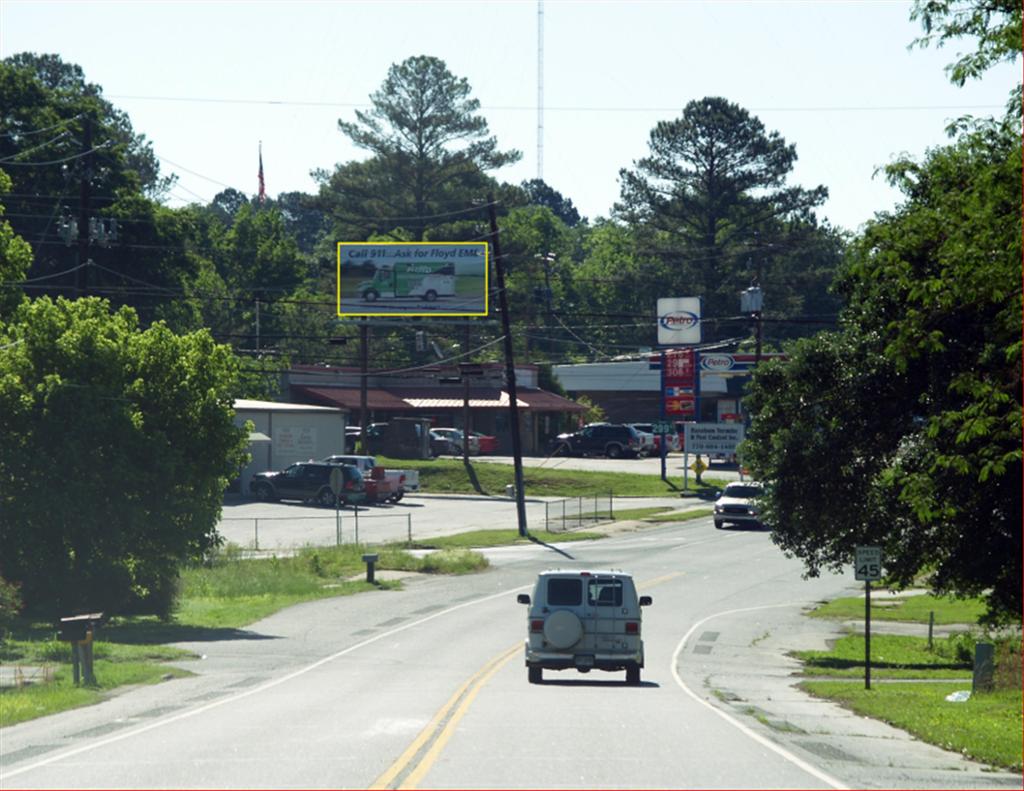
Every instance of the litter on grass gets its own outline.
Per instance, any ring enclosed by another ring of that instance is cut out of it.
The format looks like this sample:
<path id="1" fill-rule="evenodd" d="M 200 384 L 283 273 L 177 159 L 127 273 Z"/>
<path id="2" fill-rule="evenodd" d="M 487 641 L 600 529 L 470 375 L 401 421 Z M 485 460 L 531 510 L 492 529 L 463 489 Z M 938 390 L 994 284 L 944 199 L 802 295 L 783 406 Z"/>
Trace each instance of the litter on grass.
<path id="1" fill-rule="evenodd" d="M 946 696 L 945 700 L 949 702 L 953 702 L 957 703 L 962 702 L 966 702 L 971 697 L 971 691 L 965 690 L 954 692 Z"/>

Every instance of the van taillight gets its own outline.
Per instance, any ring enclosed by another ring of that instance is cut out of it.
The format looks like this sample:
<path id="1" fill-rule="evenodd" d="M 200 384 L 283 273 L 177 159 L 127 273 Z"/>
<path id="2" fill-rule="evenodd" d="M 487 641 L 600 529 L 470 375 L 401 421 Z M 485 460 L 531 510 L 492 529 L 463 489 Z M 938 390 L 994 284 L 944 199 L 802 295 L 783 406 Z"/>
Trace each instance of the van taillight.
<path id="1" fill-rule="evenodd" d="M 544 623 L 542 619 L 537 619 L 535 620 L 531 620 L 530 624 L 530 628 L 531 632 L 542 632 L 543 630 Z"/>
<path id="2" fill-rule="evenodd" d="M 625 627 L 625 632 L 628 634 L 639 634 L 639 622 L 626 622 Z"/>

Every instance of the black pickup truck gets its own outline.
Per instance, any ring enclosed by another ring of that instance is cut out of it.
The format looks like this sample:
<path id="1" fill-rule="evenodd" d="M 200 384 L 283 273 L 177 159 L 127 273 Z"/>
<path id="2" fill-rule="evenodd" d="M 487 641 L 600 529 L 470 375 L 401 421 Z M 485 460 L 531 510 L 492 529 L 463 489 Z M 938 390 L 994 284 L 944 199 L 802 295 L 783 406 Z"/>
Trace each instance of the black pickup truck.
<path id="1" fill-rule="evenodd" d="M 335 497 L 330 487 L 330 478 L 332 470 L 341 468 L 343 475 L 342 491 L 339 497 L 342 504 L 363 502 L 365 487 L 362 474 L 355 466 L 346 464 L 331 464 L 319 462 L 302 462 L 291 465 L 283 471 L 256 473 L 250 483 L 250 490 L 256 498 L 264 501 L 283 500 L 311 501 L 323 506 L 335 506 Z"/>

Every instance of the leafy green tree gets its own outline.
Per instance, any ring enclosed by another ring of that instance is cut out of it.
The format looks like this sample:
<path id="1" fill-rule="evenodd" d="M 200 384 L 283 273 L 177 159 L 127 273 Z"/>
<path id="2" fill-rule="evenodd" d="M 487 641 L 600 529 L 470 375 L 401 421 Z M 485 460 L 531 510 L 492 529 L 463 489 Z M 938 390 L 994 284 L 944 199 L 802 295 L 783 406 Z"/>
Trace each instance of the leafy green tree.
<path id="1" fill-rule="evenodd" d="M 947 72 L 954 83 L 961 86 L 970 78 L 978 78 L 993 65 L 1006 61 L 1013 62 L 1020 55 L 1022 38 L 1022 5 L 1016 0 L 985 0 L 981 3 L 962 0 L 915 0 L 910 19 L 920 20 L 926 33 L 914 43 L 923 47 L 935 43 L 939 46 L 966 36 L 977 39 L 975 51 L 957 55 L 958 59 L 947 67 Z"/>
<path id="2" fill-rule="evenodd" d="M 32 248 L 21 237 L 16 234 L 7 220 L 0 219 L 0 320 L 9 315 L 24 297 L 21 289 L 13 285 L 6 285 L 24 279 L 31 264 L 32 258 Z M 0 169 L 0 197 L 11 190 L 11 181 L 4 171 Z M 4 208 L 0 203 L 0 218 L 3 218 Z"/>
<path id="3" fill-rule="evenodd" d="M 834 234 L 819 226 L 812 211 L 828 197 L 824 186 L 807 189 L 786 184 L 797 157 L 795 145 L 789 144 L 776 132 L 767 132 L 762 122 L 739 106 L 715 96 L 688 102 L 679 119 L 659 122 L 649 135 L 650 154 L 620 172 L 622 186 L 618 214 L 637 229 L 642 253 L 658 255 L 667 263 L 669 278 L 658 283 L 663 293 L 704 297 L 704 316 L 722 318 L 738 313 L 738 292 L 749 286 L 760 271 L 774 279 L 767 307 L 785 316 L 777 307 L 798 302 L 808 291 L 823 296 L 829 279 L 810 280 L 804 276 L 807 266 L 836 266 L 834 255 L 822 256 L 834 248 Z M 735 327 L 717 329 L 708 323 L 707 340 L 735 334 Z"/>
<path id="4" fill-rule="evenodd" d="M 43 298 L 23 303 L 0 331 L 0 501 L 0 577 L 19 585 L 27 608 L 49 617 L 85 610 L 169 612 L 179 563 L 200 557 L 218 543 L 216 531 L 224 488 L 245 461 L 246 432 L 233 425 L 232 400 L 237 389 L 238 361 L 226 346 L 217 345 L 206 331 L 177 336 L 160 322 L 141 332 L 135 313 L 126 307 L 111 313 L 108 302 L 95 298 L 71 300 Z"/>
<path id="5" fill-rule="evenodd" d="M 485 174 L 519 160 L 519 151 L 499 152 L 496 139 L 488 135 L 487 121 L 477 113 L 480 102 L 472 97 L 469 82 L 450 73 L 442 59 L 417 55 L 392 66 L 381 88 L 370 96 L 373 107 L 368 112 L 356 111 L 356 122 L 339 121 L 339 129 L 361 148 L 371 153 L 368 160 L 338 165 L 332 174 L 321 170 L 314 173 L 320 183 L 320 207 L 332 218 L 338 238 L 363 239 L 374 233 L 390 233 L 397 228 L 407 229 L 415 242 L 424 239 L 429 228 L 458 220 L 460 211 L 472 208 L 473 201 L 482 198 L 492 184 Z"/>
<path id="6" fill-rule="evenodd" d="M 1017 119 L 1012 114 L 1003 121 L 979 122 L 953 144 L 930 152 L 922 163 L 904 159 L 888 167 L 889 180 L 904 191 L 906 202 L 892 213 L 878 215 L 855 245 L 837 286 L 847 301 L 840 331 L 801 341 L 790 349 L 790 362 L 767 366 L 757 373 L 748 406 L 755 416 L 745 454 L 756 473 L 771 482 L 768 509 L 776 543 L 805 560 L 809 574 L 846 564 L 856 544 L 881 544 L 892 581 L 905 586 L 926 571 L 936 592 L 986 596 L 991 618 L 1019 618 L 1021 610 L 1021 433 L 1021 155 Z"/>
<path id="7" fill-rule="evenodd" d="M 127 115 L 103 98 L 100 86 L 87 82 L 80 67 L 63 62 L 58 56 L 21 53 L 0 61 L 0 158 L 14 185 L 7 202 L 14 230 L 32 244 L 36 254 L 30 275 L 41 277 L 67 270 L 77 263 L 77 249 L 61 238 L 61 226 L 70 219 L 77 220 L 79 192 L 83 180 L 89 185 L 91 217 L 114 216 L 105 211 L 121 197 L 143 195 L 157 200 L 174 181 L 160 176 L 159 163 L 144 135 L 136 134 Z M 74 283 L 75 274 L 44 281 L 56 293 L 65 293 Z M 92 147 L 83 155 L 86 140 Z M 79 234 L 88 234 L 88 228 L 79 228 Z"/>

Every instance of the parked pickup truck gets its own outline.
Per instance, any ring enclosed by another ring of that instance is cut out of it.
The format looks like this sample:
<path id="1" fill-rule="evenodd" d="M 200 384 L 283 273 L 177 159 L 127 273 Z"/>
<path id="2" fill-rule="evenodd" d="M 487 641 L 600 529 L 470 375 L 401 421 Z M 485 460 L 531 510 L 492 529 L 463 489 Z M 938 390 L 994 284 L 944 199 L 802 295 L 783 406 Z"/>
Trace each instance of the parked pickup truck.
<path id="1" fill-rule="evenodd" d="M 354 465 L 362 474 L 366 485 L 367 500 L 379 502 L 399 502 L 406 492 L 419 492 L 418 471 L 412 470 L 392 470 L 379 467 L 374 456 L 343 455 L 333 455 L 324 460 L 326 463 Z"/>

